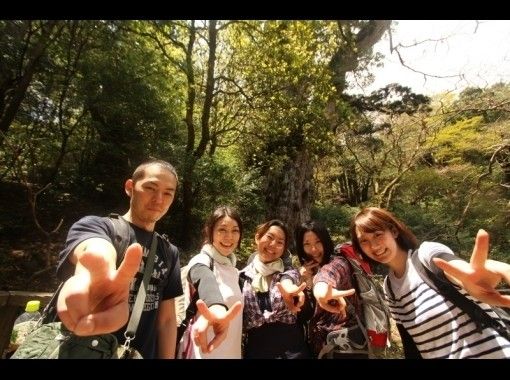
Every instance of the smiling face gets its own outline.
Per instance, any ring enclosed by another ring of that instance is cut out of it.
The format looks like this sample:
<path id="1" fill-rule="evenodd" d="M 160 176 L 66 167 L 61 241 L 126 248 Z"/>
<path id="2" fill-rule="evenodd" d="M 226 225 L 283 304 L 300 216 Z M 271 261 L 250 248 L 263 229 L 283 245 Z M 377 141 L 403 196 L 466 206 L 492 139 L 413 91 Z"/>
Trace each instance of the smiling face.
<path id="1" fill-rule="evenodd" d="M 312 260 L 317 263 L 321 264 L 324 256 L 324 248 L 322 242 L 319 237 L 315 232 L 311 231 L 307 231 L 303 236 L 303 248 L 308 260 Z"/>
<path id="2" fill-rule="evenodd" d="M 273 225 L 260 237 L 255 236 L 255 241 L 257 246 L 257 250 L 260 261 L 264 263 L 269 263 L 276 260 L 282 256 L 284 252 L 285 248 L 285 244 L 286 238 L 284 230 L 278 226 Z"/>
<path id="3" fill-rule="evenodd" d="M 240 228 L 236 220 L 228 216 L 225 216 L 217 221 L 213 228 L 212 239 L 212 243 L 215 248 L 220 254 L 224 256 L 228 256 L 233 253 L 238 246 L 241 234 L 240 232 Z"/>
<path id="4" fill-rule="evenodd" d="M 387 264 L 393 261 L 399 251 L 401 251 L 395 239 L 399 234 L 388 229 L 384 230 L 377 230 L 373 232 L 364 232 L 357 228 L 356 231 L 356 235 L 360 246 L 364 253 L 370 258 L 380 263 Z"/>
<path id="5" fill-rule="evenodd" d="M 125 192 L 130 198 L 130 209 L 127 215 L 129 220 L 134 224 L 149 231 L 153 231 L 155 223 L 165 215 L 174 200 L 177 186 L 177 179 L 173 173 L 158 164 L 154 164 L 146 167 L 142 177 L 135 182 L 131 179 L 128 179 L 125 184 Z"/>
<path id="6" fill-rule="evenodd" d="M 388 265 L 393 272 L 399 277 L 405 272 L 408 253 L 409 250 L 415 250 L 418 246 L 418 240 L 409 228 L 389 211 L 378 207 L 367 207 L 358 212 L 351 222 L 350 231 L 352 243 L 356 252 L 361 253 L 369 259 Z"/>

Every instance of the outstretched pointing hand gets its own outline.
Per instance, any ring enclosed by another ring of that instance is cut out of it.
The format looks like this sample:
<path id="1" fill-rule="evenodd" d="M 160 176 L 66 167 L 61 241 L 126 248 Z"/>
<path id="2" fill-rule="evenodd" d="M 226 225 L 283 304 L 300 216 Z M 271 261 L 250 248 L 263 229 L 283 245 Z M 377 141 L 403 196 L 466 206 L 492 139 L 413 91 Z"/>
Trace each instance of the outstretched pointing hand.
<path id="1" fill-rule="evenodd" d="M 210 353 L 222 343 L 227 336 L 229 324 L 242 310 L 242 305 L 240 300 L 233 304 L 231 308 L 227 311 L 223 305 L 211 305 L 210 309 L 206 306 L 205 302 L 200 299 L 196 303 L 198 312 L 200 315 L 196 322 L 193 325 L 192 332 L 192 336 L 196 345 L 199 346 L 203 353 Z M 207 332 L 209 327 L 213 327 L 214 337 L 208 344 L 207 339 Z"/>
<path id="2" fill-rule="evenodd" d="M 346 316 L 346 302 L 344 298 L 351 295 L 355 293 L 355 289 L 342 290 L 338 290 L 334 288 L 330 285 L 325 282 L 321 281 L 314 285 L 313 293 L 320 307 L 329 312 L 339 314 L 343 320 Z"/>
<path id="3" fill-rule="evenodd" d="M 489 248 L 489 236 L 487 232 L 480 228 L 477 234 L 471 258 L 469 263 L 459 259 L 448 261 L 438 258 L 433 258 L 433 262 L 444 271 L 446 275 L 454 281 L 459 283 L 469 294 L 483 302 L 496 306 L 510 307 L 510 296 L 501 294 L 494 288 L 503 280 L 510 285 L 510 265 L 505 263 L 493 260 L 487 260 Z"/>
<path id="4" fill-rule="evenodd" d="M 304 304 L 305 298 L 303 291 L 306 286 L 306 282 L 304 282 L 299 286 L 294 284 L 289 281 L 290 283 L 281 282 L 277 282 L 276 284 L 289 311 L 293 313 L 297 313 L 301 310 L 301 306 Z"/>
<path id="5" fill-rule="evenodd" d="M 101 252 L 102 247 L 97 248 L 97 242 L 92 242 L 81 254 L 78 260 L 76 273 L 65 282 L 58 297 L 57 310 L 59 317 L 66 327 L 77 335 L 85 336 L 115 332 L 127 323 L 129 316 L 129 308 L 128 301 L 130 284 L 139 268 L 143 253 L 142 247 L 136 242 L 127 248 L 123 261 L 117 270 Z"/>

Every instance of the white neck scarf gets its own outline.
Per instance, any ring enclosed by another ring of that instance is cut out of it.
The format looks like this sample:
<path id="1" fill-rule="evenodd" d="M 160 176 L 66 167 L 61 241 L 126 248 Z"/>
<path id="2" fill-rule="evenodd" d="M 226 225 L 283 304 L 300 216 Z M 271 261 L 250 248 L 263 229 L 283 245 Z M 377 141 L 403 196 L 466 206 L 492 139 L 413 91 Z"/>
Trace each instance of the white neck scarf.
<path id="1" fill-rule="evenodd" d="M 202 251 L 209 255 L 215 261 L 221 264 L 235 267 L 236 265 L 236 257 L 234 253 L 231 254 L 227 256 L 224 256 L 219 252 L 217 250 L 212 244 L 206 244 L 202 247 Z"/>
<path id="2" fill-rule="evenodd" d="M 253 265 L 256 273 L 252 281 L 252 288 L 257 292 L 266 292 L 269 290 L 270 280 L 266 277 L 278 272 L 284 272 L 284 265 L 283 261 L 280 257 L 276 260 L 269 263 L 263 263 L 259 258 L 258 253 L 253 260 Z"/>

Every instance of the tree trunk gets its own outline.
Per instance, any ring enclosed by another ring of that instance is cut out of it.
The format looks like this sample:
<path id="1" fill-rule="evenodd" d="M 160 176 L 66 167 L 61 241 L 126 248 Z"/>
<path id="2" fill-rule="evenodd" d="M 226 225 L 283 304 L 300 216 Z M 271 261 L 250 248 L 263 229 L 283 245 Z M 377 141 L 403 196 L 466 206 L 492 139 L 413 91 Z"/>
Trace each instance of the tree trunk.
<path id="1" fill-rule="evenodd" d="M 192 216 L 192 211 L 194 203 L 193 200 L 193 183 L 190 179 L 193 173 L 193 169 L 186 171 L 183 176 L 182 186 L 183 198 L 182 221 L 181 225 L 180 238 L 179 238 L 181 247 L 185 250 L 189 249 L 191 244 Z"/>
<path id="2" fill-rule="evenodd" d="M 41 58 L 50 44 L 52 44 L 63 28 L 63 21 L 51 21 L 44 23 L 41 28 L 41 33 L 37 41 L 30 45 L 30 39 L 29 35 L 35 31 L 29 26 L 27 30 L 27 42 L 25 48 L 27 51 L 24 57 L 27 62 L 19 62 L 20 69 L 14 67 L 12 71 L 17 73 L 16 77 L 10 79 L 11 86 L 2 87 L 2 92 L 0 96 L 2 99 L 0 103 L 2 106 L 0 110 L 0 146 L 2 145 L 9 128 L 16 115 L 34 75 L 36 73 Z M 59 26 L 56 32 L 53 31 Z"/>
<path id="3" fill-rule="evenodd" d="M 300 224 L 310 218 L 311 207 L 313 200 L 313 188 L 312 184 L 313 172 L 313 164 L 309 156 L 307 150 L 303 150 L 297 153 L 295 159 L 288 159 L 283 166 L 283 170 L 279 171 L 270 172 L 267 178 L 266 203 L 268 207 L 266 217 L 266 219 L 278 218 L 285 222 L 288 226 L 292 241 L 295 228 Z"/>
<path id="4" fill-rule="evenodd" d="M 209 51 L 206 75 L 206 86 L 204 96 L 204 101 L 201 113 L 201 118 L 200 141 L 195 149 L 195 136 L 196 128 L 193 118 L 196 100 L 194 70 L 192 57 L 195 40 L 195 29 L 194 24 L 192 24 L 188 46 L 186 53 L 186 64 L 188 76 L 188 95 L 187 104 L 186 121 L 188 132 L 188 139 L 186 151 L 187 158 L 183 178 L 183 210 L 182 233 L 181 235 L 183 248 L 188 249 L 192 241 L 192 212 L 194 204 L 194 185 L 193 181 L 196 164 L 204 155 L 207 147 L 210 142 L 210 117 L 214 94 L 216 54 L 218 30 L 216 28 L 217 20 L 210 20 L 208 28 L 208 41 Z"/>

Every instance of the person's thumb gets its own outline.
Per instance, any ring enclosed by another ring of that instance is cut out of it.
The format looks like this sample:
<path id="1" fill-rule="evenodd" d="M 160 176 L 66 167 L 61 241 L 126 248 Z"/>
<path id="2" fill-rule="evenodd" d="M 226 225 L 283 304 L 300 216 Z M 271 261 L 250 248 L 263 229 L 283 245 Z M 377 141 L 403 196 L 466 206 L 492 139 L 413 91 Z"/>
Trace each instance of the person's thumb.
<path id="1" fill-rule="evenodd" d="M 239 301 L 238 301 L 231 306 L 233 307 L 230 307 L 226 314 L 225 320 L 227 321 L 231 321 L 233 319 L 241 312 L 242 308 L 242 303 Z"/>
<path id="2" fill-rule="evenodd" d="M 294 293 L 296 294 L 302 291 L 306 288 L 306 282 L 303 282 L 303 284 L 302 282 Z"/>
<path id="3" fill-rule="evenodd" d="M 117 280 L 123 282 L 130 283 L 140 268 L 140 264 L 143 256 L 143 250 L 140 244 L 134 243 L 129 246 L 126 250 L 124 257 L 118 269 L 117 274 Z"/>
<path id="4" fill-rule="evenodd" d="M 332 291 L 332 298 L 345 297 L 353 295 L 355 293 L 355 289 L 352 288 L 347 290 L 338 290 L 333 288 Z"/>

